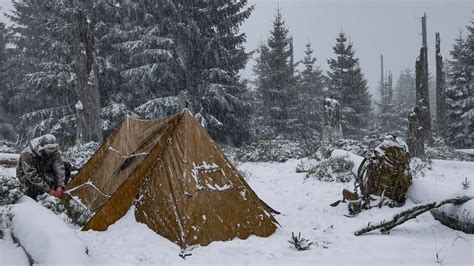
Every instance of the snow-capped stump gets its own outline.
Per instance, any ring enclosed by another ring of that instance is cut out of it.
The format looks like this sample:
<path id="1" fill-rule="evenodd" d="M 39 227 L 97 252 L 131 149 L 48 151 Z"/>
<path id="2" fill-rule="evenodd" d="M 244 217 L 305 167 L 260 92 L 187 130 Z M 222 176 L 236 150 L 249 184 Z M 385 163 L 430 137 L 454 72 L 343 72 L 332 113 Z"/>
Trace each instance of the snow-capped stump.
<path id="1" fill-rule="evenodd" d="M 323 136 L 323 140 L 330 142 L 341 139 L 343 135 L 341 123 L 342 119 L 341 110 L 341 105 L 337 100 L 329 98 L 325 98 L 324 103 L 324 121 Z"/>
<path id="2" fill-rule="evenodd" d="M 412 177 L 410 171 L 410 156 L 407 145 L 398 137 L 390 135 L 385 137 L 384 141 L 378 146 L 374 150 L 371 155 L 365 158 L 359 167 L 356 181 L 363 197 L 368 197 L 371 195 L 383 196 L 400 203 L 404 203 L 408 189 L 411 183 Z"/>
<path id="3" fill-rule="evenodd" d="M 88 250 L 85 244 L 80 240 L 72 229 L 57 216 L 28 197 L 23 197 L 12 207 L 12 231 L 14 238 L 25 250 L 34 263 L 39 264 L 64 265 L 71 263 L 88 265 L 89 259 L 87 254 Z"/>

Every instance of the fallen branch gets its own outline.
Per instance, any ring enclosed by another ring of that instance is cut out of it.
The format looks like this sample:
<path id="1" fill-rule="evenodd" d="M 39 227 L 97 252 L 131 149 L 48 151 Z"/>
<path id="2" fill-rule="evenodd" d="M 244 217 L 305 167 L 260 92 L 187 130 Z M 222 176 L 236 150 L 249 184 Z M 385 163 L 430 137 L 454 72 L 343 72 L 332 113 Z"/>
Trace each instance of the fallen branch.
<path id="1" fill-rule="evenodd" d="M 451 204 L 458 205 L 463 204 L 472 199 L 472 197 L 464 196 L 444 200 L 440 202 L 435 202 L 420 204 L 401 212 L 397 214 L 389 221 L 384 220 L 374 225 L 369 224 L 365 227 L 353 233 L 357 236 L 379 229 L 382 233 L 386 233 L 395 227 L 409 220 L 413 219 L 422 214 L 433 209 L 435 209 L 447 204 Z"/>

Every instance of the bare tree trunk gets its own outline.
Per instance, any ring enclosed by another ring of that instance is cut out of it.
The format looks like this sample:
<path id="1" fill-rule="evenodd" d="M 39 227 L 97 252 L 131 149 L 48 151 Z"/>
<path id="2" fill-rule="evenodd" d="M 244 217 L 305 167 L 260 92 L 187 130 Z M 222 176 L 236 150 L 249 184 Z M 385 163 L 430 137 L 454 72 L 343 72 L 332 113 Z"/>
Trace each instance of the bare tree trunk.
<path id="1" fill-rule="evenodd" d="M 73 15 L 72 20 L 72 39 L 75 67 L 75 89 L 78 100 L 76 107 L 76 122 L 77 126 L 76 133 L 76 143 L 83 143 L 91 141 L 102 142 L 103 137 L 100 125 L 100 103 L 98 87 L 97 71 L 95 53 L 95 45 L 93 29 L 93 25 L 90 20 L 86 16 L 82 10 L 76 10 Z"/>
<path id="2" fill-rule="evenodd" d="M 408 135 L 407 139 L 410 155 L 412 157 L 425 158 L 424 142 L 424 138 L 423 133 L 421 129 L 420 122 L 421 115 L 419 106 L 415 106 L 410 113 L 408 118 L 409 122 Z"/>
<path id="3" fill-rule="evenodd" d="M 426 48 L 422 47 L 420 51 L 420 55 L 417 60 L 415 68 L 416 76 L 416 104 L 408 118 L 409 123 L 408 138 L 408 144 L 411 157 L 425 158 L 424 142 L 431 136 L 431 130 L 427 135 L 426 126 L 426 119 L 430 123 L 428 128 L 431 129 L 431 125 L 430 120 L 429 108 L 428 89 L 428 85 L 425 81 L 425 71 L 424 71 L 426 56 Z M 426 106 L 428 103 L 428 109 Z"/>
<path id="4" fill-rule="evenodd" d="M 428 67 L 427 48 L 423 46 L 420 50 L 420 55 L 416 63 L 416 98 L 417 102 L 416 105 L 419 106 L 421 115 L 420 124 L 425 140 L 432 144 L 433 138 L 432 139 L 431 119 L 429 99 L 428 74 Z"/>
<path id="5" fill-rule="evenodd" d="M 432 133 L 431 116 L 429 98 L 428 75 L 428 62 L 427 49 L 428 51 L 427 43 L 426 12 L 422 18 L 422 46 L 419 57 L 416 63 L 416 78 L 417 76 L 416 85 L 416 98 L 417 102 L 416 105 L 419 105 L 421 113 L 421 120 L 420 120 L 424 137 L 424 140 L 431 144 L 433 141 Z"/>
<path id="6" fill-rule="evenodd" d="M 439 33 L 436 33 L 436 120 L 437 126 L 436 126 L 438 138 L 439 137 L 446 139 L 447 135 L 446 108 L 447 110 L 446 103 L 445 76 L 443 66 L 443 59 L 441 55 L 440 46 L 440 37 Z"/>

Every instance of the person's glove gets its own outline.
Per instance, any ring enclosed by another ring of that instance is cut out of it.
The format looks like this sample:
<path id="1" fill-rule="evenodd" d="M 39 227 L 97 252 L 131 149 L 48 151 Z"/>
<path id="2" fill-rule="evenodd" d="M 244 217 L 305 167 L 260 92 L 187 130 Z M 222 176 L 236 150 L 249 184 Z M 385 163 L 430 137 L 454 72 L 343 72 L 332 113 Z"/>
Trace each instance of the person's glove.
<path id="1" fill-rule="evenodd" d="M 61 187 L 57 187 L 56 190 L 56 195 L 54 196 L 58 197 L 61 197 L 63 193 L 63 188 Z"/>

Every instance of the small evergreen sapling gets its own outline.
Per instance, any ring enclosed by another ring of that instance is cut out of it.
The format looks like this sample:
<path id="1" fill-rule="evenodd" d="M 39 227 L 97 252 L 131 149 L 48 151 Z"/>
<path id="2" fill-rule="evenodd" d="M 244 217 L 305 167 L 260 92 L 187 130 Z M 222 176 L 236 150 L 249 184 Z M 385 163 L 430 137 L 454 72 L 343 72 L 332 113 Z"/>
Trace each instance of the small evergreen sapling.
<path id="1" fill-rule="evenodd" d="M 310 249 L 310 246 L 313 245 L 313 242 L 308 242 L 310 241 L 306 239 L 301 237 L 301 233 L 297 234 L 299 235 L 297 237 L 292 231 L 292 235 L 290 240 L 288 240 L 288 243 L 292 244 L 298 251 L 304 251 Z"/>
<path id="2" fill-rule="evenodd" d="M 470 188 L 470 183 L 467 179 L 467 177 L 465 177 L 465 179 L 462 183 L 462 187 L 465 191 L 466 190 Z"/>

